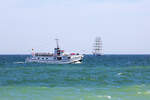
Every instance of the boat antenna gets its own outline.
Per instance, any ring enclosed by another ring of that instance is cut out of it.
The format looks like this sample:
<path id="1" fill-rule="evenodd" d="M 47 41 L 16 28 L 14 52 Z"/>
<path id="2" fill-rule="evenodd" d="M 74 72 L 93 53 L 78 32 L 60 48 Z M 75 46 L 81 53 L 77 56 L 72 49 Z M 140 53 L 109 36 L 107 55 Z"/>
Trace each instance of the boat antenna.
<path id="1" fill-rule="evenodd" d="M 60 39 L 54 39 L 56 40 L 57 48 L 59 48 L 59 45 L 58 40 Z"/>

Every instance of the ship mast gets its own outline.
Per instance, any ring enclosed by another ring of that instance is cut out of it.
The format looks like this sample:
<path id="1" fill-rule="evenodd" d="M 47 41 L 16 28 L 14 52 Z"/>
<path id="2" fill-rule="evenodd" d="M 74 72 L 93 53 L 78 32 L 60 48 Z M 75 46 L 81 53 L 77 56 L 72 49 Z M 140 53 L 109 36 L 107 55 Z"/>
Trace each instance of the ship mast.
<path id="1" fill-rule="evenodd" d="M 95 40 L 93 52 L 94 55 L 102 55 L 102 42 L 101 37 L 96 37 Z"/>
<path id="2" fill-rule="evenodd" d="M 61 49 L 60 51 L 59 42 L 58 44 L 59 39 L 55 39 L 56 41 L 57 48 L 54 49 L 54 55 L 59 56 L 62 54 Z"/>
<path id="3" fill-rule="evenodd" d="M 57 48 L 59 48 L 59 42 L 58 44 L 59 39 L 55 39 L 56 41 Z"/>

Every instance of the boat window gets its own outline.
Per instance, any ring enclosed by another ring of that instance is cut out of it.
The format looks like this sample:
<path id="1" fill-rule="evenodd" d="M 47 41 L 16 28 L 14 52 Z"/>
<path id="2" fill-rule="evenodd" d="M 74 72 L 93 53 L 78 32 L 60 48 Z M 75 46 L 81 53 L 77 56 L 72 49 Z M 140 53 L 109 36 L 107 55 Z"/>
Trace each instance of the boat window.
<path id="1" fill-rule="evenodd" d="M 61 60 L 63 58 L 61 57 L 57 57 L 57 60 Z"/>
<path id="2" fill-rule="evenodd" d="M 46 59 L 48 59 L 47 57 Z"/>
<path id="3" fill-rule="evenodd" d="M 42 59 L 44 59 L 43 57 Z"/>

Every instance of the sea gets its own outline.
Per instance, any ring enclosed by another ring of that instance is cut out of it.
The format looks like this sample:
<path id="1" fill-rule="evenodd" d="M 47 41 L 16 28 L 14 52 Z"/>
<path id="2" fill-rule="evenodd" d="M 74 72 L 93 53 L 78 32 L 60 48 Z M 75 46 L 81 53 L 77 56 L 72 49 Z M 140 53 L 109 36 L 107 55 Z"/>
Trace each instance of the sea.
<path id="1" fill-rule="evenodd" d="M 150 100 L 150 55 L 105 55 L 99 56 L 85 55 L 82 64 L 64 64 L 60 65 L 56 64 L 46 64 L 28 63 L 24 63 L 25 59 L 30 55 L 0 55 L 0 100 Z"/>

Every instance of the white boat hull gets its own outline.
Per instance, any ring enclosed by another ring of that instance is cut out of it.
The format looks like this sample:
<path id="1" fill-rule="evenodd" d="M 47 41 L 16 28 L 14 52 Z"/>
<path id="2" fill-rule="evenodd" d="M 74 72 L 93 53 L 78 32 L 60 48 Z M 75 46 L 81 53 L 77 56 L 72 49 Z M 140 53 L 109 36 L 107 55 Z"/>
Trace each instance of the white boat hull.
<path id="1" fill-rule="evenodd" d="M 74 62 L 74 64 L 78 63 L 82 63 L 81 62 L 83 58 L 83 56 L 81 55 L 79 55 L 75 57 L 71 57 L 71 59 L 65 60 L 56 60 L 51 58 L 53 57 L 51 57 L 48 59 L 36 59 L 39 57 L 31 57 L 27 58 L 25 62 L 28 63 L 40 63 L 53 64 L 73 64 Z M 44 58 L 49 58 L 47 57 L 41 57 Z"/>

